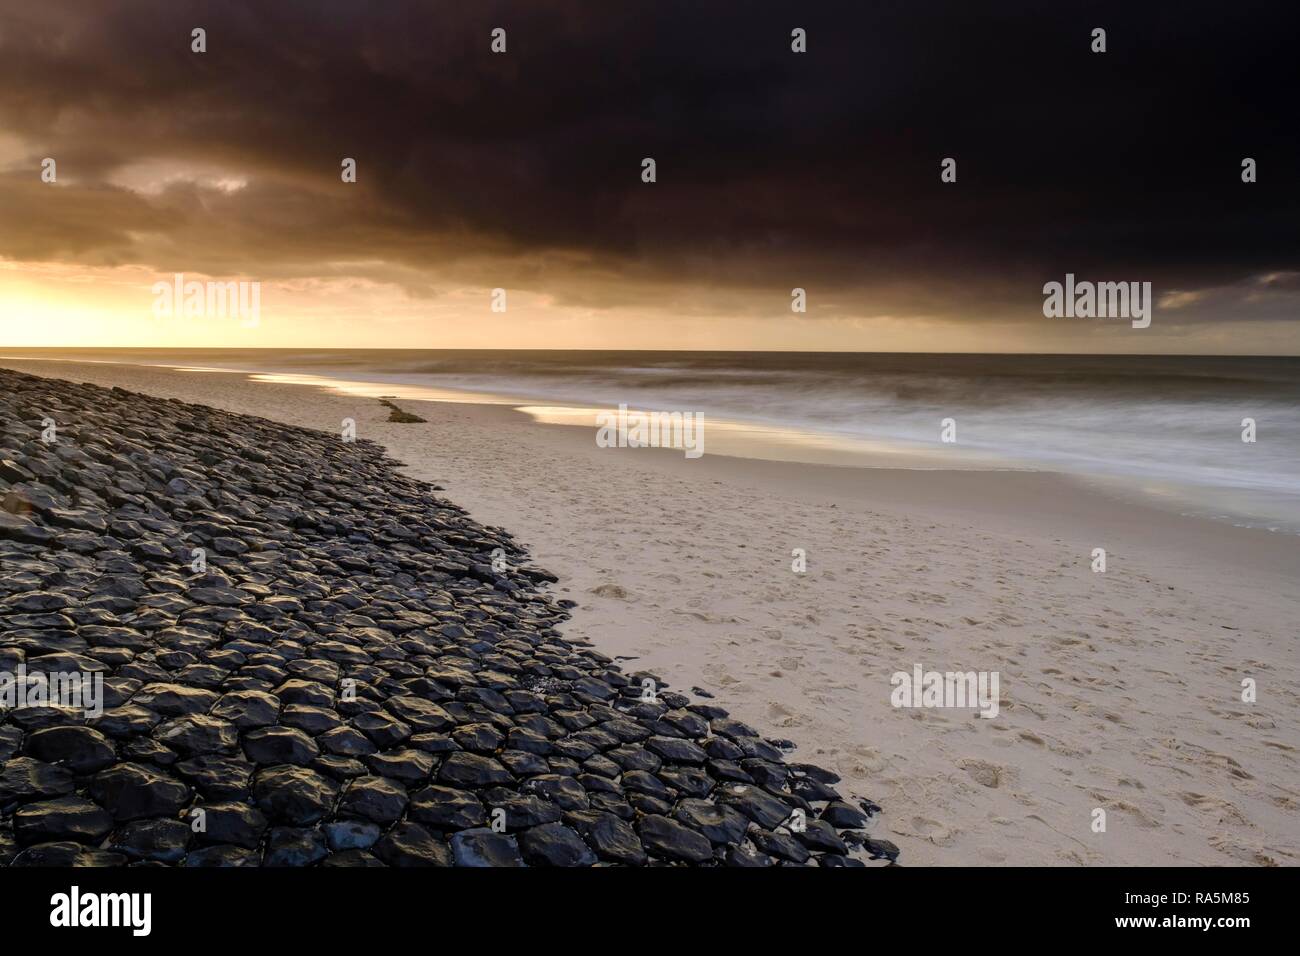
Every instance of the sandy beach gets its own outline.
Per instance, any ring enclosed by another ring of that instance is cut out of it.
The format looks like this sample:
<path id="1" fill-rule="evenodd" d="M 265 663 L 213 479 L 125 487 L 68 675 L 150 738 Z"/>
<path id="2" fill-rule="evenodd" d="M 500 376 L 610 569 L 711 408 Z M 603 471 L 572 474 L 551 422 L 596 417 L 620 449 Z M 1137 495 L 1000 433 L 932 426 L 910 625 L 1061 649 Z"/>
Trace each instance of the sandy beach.
<path id="1" fill-rule="evenodd" d="M 305 386 L 255 382 L 245 374 L 6 359 L 0 365 L 29 373 L 128 389 L 332 432 L 352 417 L 359 436 L 380 442 L 418 478 L 434 481 L 481 523 L 505 528 L 560 580 L 554 592 L 578 603 L 568 631 L 633 670 L 653 670 L 683 692 L 699 687 L 764 734 L 797 744 L 795 755 L 840 773 L 842 791 L 883 805 L 871 835 L 898 843 L 908 865 L 1294 865 L 1300 857 L 1300 704 L 1295 629 L 1300 538 L 1200 519 L 1109 495 L 1052 473 L 847 468 L 707 455 L 694 461 L 673 450 L 598 448 L 591 429 L 539 424 L 510 406 L 398 400 L 427 423 L 393 424 L 378 400 Z M 1001 707 L 992 720 L 966 710 L 894 708 L 889 677 L 918 665 L 926 670 L 998 672 Z M 807 573 L 791 571 L 793 550 L 807 551 Z M 1091 570 L 1092 551 L 1107 550 L 1106 573 Z M 1257 683 L 1257 701 L 1241 701 L 1246 677 Z M 1105 832 L 1092 828 L 1097 807 L 1106 811 Z"/>

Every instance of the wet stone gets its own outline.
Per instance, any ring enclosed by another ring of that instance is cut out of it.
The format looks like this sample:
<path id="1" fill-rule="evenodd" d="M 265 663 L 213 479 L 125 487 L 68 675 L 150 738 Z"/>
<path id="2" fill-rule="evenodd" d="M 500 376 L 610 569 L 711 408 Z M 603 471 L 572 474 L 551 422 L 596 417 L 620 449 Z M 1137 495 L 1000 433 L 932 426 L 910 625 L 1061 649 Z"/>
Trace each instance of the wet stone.
<path id="1" fill-rule="evenodd" d="M 42 761 L 61 766 L 76 775 L 87 775 L 112 764 L 116 759 L 116 751 L 106 736 L 96 729 L 78 726 L 66 726 L 41 729 L 28 734 L 24 749 L 28 755 Z"/>
<path id="2" fill-rule="evenodd" d="M 472 867 L 516 867 L 524 865 L 515 836 L 497 833 L 485 828 L 457 831 L 449 840 L 454 858 L 454 865 Z"/>
<path id="3" fill-rule="evenodd" d="M 740 762 L 742 769 L 746 771 L 755 782 L 762 786 L 770 788 L 782 788 L 786 782 L 787 773 L 785 768 L 766 760 L 754 758 L 747 758 Z"/>
<path id="4" fill-rule="evenodd" d="M 258 772 L 253 782 L 253 795 L 258 805 L 271 820 L 297 826 L 313 824 L 321 820 L 332 807 L 336 793 L 335 787 L 314 771 L 296 766 L 276 766 Z"/>
<path id="5" fill-rule="evenodd" d="M 341 725 L 343 720 L 333 710 L 302 704 L 290 704 L 285 707 L 279 719 L 282 725 L 298 729 L 310 735 L 318 735 Z"/>
<path id="6" fill-rule="evenodd" d="M 456 862 L 450 845 L 419 824 L 410 821 L 395 825 L 374 847 L 374 854 L 387 865 L 396 867 L 451 866 Z"/>
<path id="7" fill-rule="evenodd" d="M 867 826 L 868 818 L 865 813 L 845 802 L 831 802 L 820 813 L 820 818 L 837 829 L 861 829 Z"/>
<path id="8" fill-rule="evenodd" d="M 825 820 L 808 820 L 804 832 L 795 831 L 794 836 L 810 849 L 840 855 L 849 853 L 846 844 L 839 836 L 833 826 Z"/>
<path id="9" fill-rule="evenodd" d="M 177 684 L 151 683 L 141 688 L 132 699 L 133 704 L 162 715 L 175 717 L 193 714 L 206 713 L 218 701 L 218 695 L 214 691 Z"/>
<path id="10" fill-rule="evenodd" d="M 217 800 L 242 797 L 248 795 L 255 766 L 240 756 L 204 755 L 179 762 L 174 766 L 175 773 L 190 784 L 207 798 Z"/>
<path id="11" fill-rule="evenodd" d="M 156 741 L 186 756 L 195 756 L 233 751 L 238 743 L 238 734 L 234 724 L 221 719 L 204 715 L 192 715 L 163 722 L 155 728 L 152 735 Z"/>
<path id="12" fill-rule="evenodd" d="M 270 830 L 262 865 L 280 867 L 302 867 L 309 866 L 322 860 L 330 853 L 323 833 L 318 830 L 276 827 Z"/>
<path id="13" fill-rule="evenodd" d="M 368 849 L 378 841 L 383 832 L 382 827 L 368 821 L 358 820 L 335 820 L 324 825 L 323 829 L 328 845 L 333 852 L 352 849 Z"/>
<path id="14" fill-rule="evenodd" d="M 559 806 L 532 794 L 519 794 L 504 788 L 491 788 L 483 793 L 484 802 L 490 813 L 500 810 L 504 815 L 504 822 L 507 830 L 513 831 L 559 821 L 565 815 Z"/>
<path id="15" fill-rule="evenodd" d="M 669 788 L 656 776 L 645 771 L 635 770 L 623 773 L 621 782 L 624 789 L 630 792 L 645 794 L 663 800 L 669 799 L 671 795 Z"/>
<path id="16" fill-rule="evenodd" d="M 38 612 L 57 611 L 70 606 L 73 602 L 68 596 L 57 592 L 43 591 L 33 591 L 25 594 L 13 601 L 12 609 L 22 612 Z"/>
<path id="17" fill-rule="evenodd" d="M 517 727 L 510 730 L 505 739 L 504 743 L 507 748 L 541 756 L 545 756 L 553 751 L 554 746 L 546 737 L 533 731 Z"/>
<path id="18" fill-rule="evenodd" d="M 637 813 L 628 802 L 606 793 L 592 793 L 591 798 L 591 809 L 613 814 L 620 819 L 637 819 Z"/>
<path id="19" fill-rule="evenodd" d="M 389 700 L 385 706 L 399 721 L 419 731 L 430 732 L 447 732 L 455 726 L 455 722 L 441 706 L 430 701 L 411 696 L 400 696 Z"/>
<path id="20" fill-rule="evenodd" d="M 450 755 L 445 759 L 437 775 L 437 779 L 444 784 L 463 787 L 481 787 L 512 782 L 513 777 L 497 760 L 475 754 L 458 752 Z"/>
<path id="21" fill-rule="evenodd" d="M 44 842 L 73 841 L 85 843 L 97 843 L 112 829 L 112 818 L 102 807 L 82 797 L 65 796 L 50 800 L 28 803 L 18 809 L 13 818 L 14 833 L 19 843 L 26 845 Z"/>
<path id="22" fill-rule="evenodd" d="M 342 781 L 355 777 L 364 775 L 368 772 L 366 766 L 357 760 L 336 755 L 328 754 L 316 758 L 309 766 L 314 770 L 332 779 Z"/>
<path id="23" fill-rule="evenodd" d="M 194 832 L 196 842 L 207 844 L 228 844 L 253 849 L 257 848 L 268 825 L 266 818 L 257 808 L 241 802 L 223 802 L 200 805 L 190 811 L 187 818 L 192 821 L 189 826 Z"/>
<path id="24" fill-rule="evenodd" d="M 700 799 L 684 799 L 679 801 L 672 814 L 675 820 L 700 833 L 715 844 L 733 844 L 742 840 L 750 822 L 738 812 L 727 806 Z"/>
<path id="25" fill-rule="evenodd" d="M 481 754 L 493 754 L 500 748 L 505 738 L 503 734 L 491 725 L 482 723 L 475 723 L 463 727 L 453 732 L 452 738 L 459 747 L 463 750 Z"/>
<path id="26" fill-rule="evenodd" d="M 702 748 L 685 738 L 659 737 L 650 737 L 645 743 L 646 747 L 664 759 L 675 763 L 692 764 L 703 764 L 707 759 L 707 755 Z"/>
<path id="27" fill-rule="evenodd" d="M 440 786 L 429 786 L 415 793 L 411 799 L 409 814 L 411 818 L 438 828 L 452 830 L 467 829 L 483 825 L 486 821 L 486 814 L 483 804 L 472 793 L 458 789 Z M 508 808 L 506 822 L 511 819 Z"/>
<path id="28" fill-rule="evenodd" d="M 211 716 L 227 720 L 241 731 L 270 725 L 275 723 L 279 714 L 279 700 L 274 696 L 264 692 L 245 690 L 226 693 L 215 703 L 210 712 Z"/>
<path id="29" fill-rule="evenodd" d="M 446 735 L 431 733 L 420 733 L 412 736 L 408 741 L 409 747 L 431 754 L 442 754 L 452 752 L 459 748 L 455 741 Z"/>
<path id="30" fill-rule="evenodd" d="M 170 819 L 150 819 L 133 821 L 119 828 L 107 842 L 107 849 L 123 854 L 134 859 L 150 860 L 173 864 L 178 863 L 184 856 L 191 837 L 191 828 L 182 821 Z"/>
<path id="31" fill-rule="evenodd" d="M 0 725 L 0 761 L 5 761 L 17 753 L 22 743 L 24 735 L 20 728 L 13 726 Z"/>
<path id="32" fill-rule="evenodd" d="M 776 860 L 760 851 L 750 843 L 738 844 L 728 848 L 725 859 L 728 866 L 757 868 L 770 867 L 776 865 Z"/>
<path id="33" fill-rule="evenodd" d="M 406 791 L 397 783 L 380 776 L 366 776 L 354 779 L 345 788 L 339 806 L 340 811 L 382 824 L 389 824 L 400 818 L 408 803 Z"/>
<path id="34" fill-rule="evenodd" d="M 385 866 L 384 862 L 377 857 L 367 851 L 354 849 L 331 854 L 320 864 L 325 867 L 381 867 Z"/>
<path id="35" fill-rule="evenodd" d="M 432 773 L 435 761 L 433 757 L 423 751 L 408 749 L 372 755 L 366 758 L 366 765 L 377 774 L 401 781 L 408 786 L 428 780 Z"/>
<path id="36" fill-rule="evenodd" d="M 833 802 L 841 800 L 841 796 L 834 788 L 813 779 L 809 778 L 792 782 L 791 787 L 792 793 L 811 803 L 818 802 Z"/>
<path id="37" fill-rule="evenodd" d="M 758 732 L 748 725 L 733 719 L 723 717 L 711 719 L 710 728 L 713 733 L 737 740 L 741 738 L 752 738 L 758 736 Z M 831 780 L 830 784 L 838 780 Z"/>
<path id="38" fill-rule="evenodd" d="M 625 771 L 633 770 L 656 771 L 662 766 L 662 760 L 655 754 L 639 747 L 627 746 L 621 746 L 608 752 L 606 756 Z"/>
<path id="39" fill-rule="evenodd" d="M 226 845 L 216 845 L 193 850 L 186 855 L 183 865 L 191 867 L 255 867 L 261 865 L 261 854 L 252 849 Z"/>
<path id="40" fill-rule="evenodd" d="M 129 704 L 105 710 L 98 718 L 93 718 L 90 722 L 93 727 L 109 737 L 117 739 L 125 739 L 146 734 L 163 719 L 159 715 L 137 705 Z"/>
<path id="41" fill-rule="evenodd" d="M 530 866 L 549 866 L 564 867 L 589 866 L 597 863 L 597 857 L 576 832 L 559 822 L 545 824 L 528 829 L 519 834 L 518 841 L 523 858 Z"/>
<path id="42" fill-rule="evenodd" d="M 706 796 L 714 789 L 715 781 L 702 768 L 688 767 L 667 769 L 662 767 L 657 777 L 677 793 L 698 798 Z"/>
<path id="43" fill-rule="evenodd" d="M 315 741 L 300 730 L 287 727 L 272 726 L 260 728 L 246 732 L 243 738 L 243 750 L 248 759 L 260 765 L 292 764 L 307 765 L 321 752 Z"/>
<path id="44" fill-rule="evenodd" d="M 535 755 L 521 751 L 504 751 L 497 755 L 502 764 L 513 774 L 520 777 L 541 775 L 549 772 L 551 766 L 543 759 Z"/>
<path id="45" fill-rule="evenodd" d="M 90 848 L 74 842 L 59 841 L 37 844 L 24 850 L 15 856 L 10 865 L 18 867 L 30 866 L 67 868 L 74 867 L 108 867 L 126 865 L 128 858 L 120 854 Z"/>
<path id="46" fill-rule="evenodd" d="M 754 822 L 767 829 L 773 829 L 782 824 L 790 817 L 791 812 L 789 806 L 754 785 L 737 784 L 719 788 L 718 801 L 734 808 Z"/>
<path id="47" fill-rule="evenodd" d="M 89 789 L 91 795 L 100 805 L 109 808 L 115 820 L 124 821 L 147 817 L 174 816 L 187 804 L 190 794 L 189 787 L 154 768 L 135 763 L 121 763 L 100 772 L 92 779 Z"/>
<path id="48" fill-rule="evenodd" d="M 627 803 L 633 807 L 642 814 L 663 815 L 669 814 L 673 805 L 667 800 L 656 798 L 647 794 L 632 792 L 627 795 Z"/>
<path id="49" fill-rule="evenodd" d="M 591 817 L 574 821 L 575 825 L 602 859 L 612 862 L 635 866 L 645 865 L 648 858 L 632 826 L 612 813 L 593 811 Z"/>
<path id="50" fill-rule="evenodd" d="M 323 683 L 294 678 L 286 681 L 276 688 L 273 693 L 284 704 L 304 704 L 327 708 L 332 706 L 334 699 L 334 692 Z"/>
<path id="51" fill-rule="evenodd" d="M 870 854 L 873 859 L 886 859 L 892 862 L 896 861 L 900 852 L 899 848 L 888 840 L 868 838 L 863 843 L 863 848 Z"/>
<path id="52" fill-rule="evenodd" d="M 164 745 L 150 738 L 140 738 L 130 739 L 119 746 L 119 757 L 126 761 L 144 764 L 150 764 L 165 768 L 172 766 L 179 758 L 177 753 Z"/>
<path id="53" fill-rule="evenodd" d="M 28 801 L 59 796 L 71 793 L 75 788 L 73 775 L 64 768 L 26 757 L 8 759 L 0 769 L 0 807 L 19 801 Z"/>
<path id="54" fill-rule="evenodd" d="M 621 768 L 603 755 L 596 755 L 582 762 L 583 768 L 593 774 L 612 779 L 619 777 L 621 773 Z"/>
<path id="55" fill-rule="evenodd" d="M 701 863 L 713 858 L 713 847 L 709 840 L 700 834 L 685 827 L 662 815 L 646 815 L 639 820 L 638 828 L 642 842 L 649 852 L 666 859 L 691 863 Z"/>
<path id="56" fill-rule="evenodd" d="M 569 777 L 560 775 L 545 775 L 540 777 L 530 778 L 525 787 L 566 810 L 577 810 L 586 809 L 589 805 L 589 798 L 587 793 L 577 781 Z"/>
<path id="57" fill-rule="evenodd" d="M 789 833 L 767 831 L 755 828 L 749 831 L 749 838 L 759 850 L 771 856 L 799 864 L 806 862 L 809 857 L 809 851 Z"/>
<path id="58" fill-rule="evenodd" d="M 80 710 L 70 708 L 50 706 L 28 706 L 8 711 L 8 718 L 11 723 L 28 732 L 51 727 L 80 725 L 84 723 L 84 713 Z M 29 667 L 46 666 L 50 665 L 30 664 Z"/>
<path id="59" fill-rule="evenodd" d="M 352 720 L 353 727 L 362 733 L 376 748 L 387 749 L 400 744 L 412 734 L 410 726 L 388 715 L 377 712 L 357 714 Z"/>
<path id="60" fill-rule="evenodd" d="M 328 731 L 317 738 L 318 745 L 329 753 L 346 757 L 360 757 L 375 753 L 378 748 L 371 740 L 359 731 L 351 727 L 341 726 Z"/>

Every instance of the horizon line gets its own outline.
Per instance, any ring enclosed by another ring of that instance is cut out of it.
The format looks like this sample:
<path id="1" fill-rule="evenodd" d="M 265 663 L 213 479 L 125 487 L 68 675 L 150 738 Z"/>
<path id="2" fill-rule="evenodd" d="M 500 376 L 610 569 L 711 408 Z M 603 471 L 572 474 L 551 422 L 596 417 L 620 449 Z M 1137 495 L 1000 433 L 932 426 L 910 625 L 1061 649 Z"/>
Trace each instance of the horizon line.
<path id="1" fill-rule="evenodd" d="M 321 352 L 573 352 L 612 353 L 627 352 L 661 354 L 791 354 L 814 355 L 899 355 L 920 356 L 981 355 L 1052 357 L 1125 358 L 1300 358 L 1300 353 L 1275 353 L 1253 352 L 1230 353 L 1192 352 L 1165 352 L 975 351 L 954 350 L 944 351 L 766 349 L 664 349 L 576 347 L 564 348 L 519 347 L 513 348 L 491 347 L 407 347 L 291 346 L 166 346 L 44 345 L 38 346 L 0 346 L 0 359 L 13 352 L 58 351 L 136 351 L 164 353 L 213 351 L 274 352 L 316 351 Z"/>

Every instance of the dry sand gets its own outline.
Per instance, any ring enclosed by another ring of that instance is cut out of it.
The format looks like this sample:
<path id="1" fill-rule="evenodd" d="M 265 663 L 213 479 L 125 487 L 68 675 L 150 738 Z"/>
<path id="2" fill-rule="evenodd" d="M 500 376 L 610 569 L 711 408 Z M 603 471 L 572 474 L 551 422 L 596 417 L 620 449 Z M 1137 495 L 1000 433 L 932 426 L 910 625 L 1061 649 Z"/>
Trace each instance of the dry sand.
<path id="1" fill-rule="evenodd" d="M 390 424 L 378 401 L 303 386 L 252 382 L 245 375 L 4 359 L 5 367 L 177 398 L 335 432 L 344 417 L 355 418 L 359 436 L 373 438 L 485 523 L 506 527 L 561 579 L 558 590 L 579 603 L 567 632 L 667 679 L 676 689 L 705 688 L 736 716 L 799 746 L 794 756 L 835 769 L 845 779 L 840 789 L 883 804 L 873 835 L 897 842 L 906 864 L 1295 864 L 1300 858 L 1300 707 L 1295 629 L 1300 539 L 1190 518 L 1107 496 L 1058 476 L 1032 473 L 904 471 L 766 462 L 710 455 L 693 461 L 666 449 L 598 449 L 591 429 L 539 425 L 511 407 L 400 401 L 428 424 Z M 961 710 L 892 708 L 890 675 L 917 665 L 936 670 L 997 671 L 1002 707 L 994 720 Z M 1090 571 L 1094 547 L 1108 549 L 1107 573 Z M 808 573 L 791 572 L 793 548 L 807 549 Z M 1258 702 L 1242 703 L 1241 680 L 1258 682 Z M 1092 831 L 1094 807 L 1107 810 L 1106 832 Z"/>

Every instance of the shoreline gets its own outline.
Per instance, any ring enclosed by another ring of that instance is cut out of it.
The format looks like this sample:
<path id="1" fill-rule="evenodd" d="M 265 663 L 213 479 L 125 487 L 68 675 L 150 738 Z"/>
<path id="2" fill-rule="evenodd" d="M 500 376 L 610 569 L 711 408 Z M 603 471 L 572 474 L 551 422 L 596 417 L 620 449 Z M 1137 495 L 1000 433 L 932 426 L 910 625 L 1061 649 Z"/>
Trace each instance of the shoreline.
<path id="1" fill-rule="evenodd" d="M 846 789 L 885 806 L 872 834 L 898 843 L 908 863 L 1295 863 L 1298 859 L 1295 780 L 1296 702 L 1281 689 L 1295 684 L 1294 641 L 1289 631 L 1298 603 L 1286 593 L 1299 566 L 1295 537 L 1199 519 L 1109 497 L 1063 477 L 1040 472 L 904 471 L 796 464 L 642 449 L 602 452 L 585 429 L 535 423 L 511 407 L 402 400 L 426 425 L 388 424 L 376 400 L 232 378 L 238 373 L 175 372 L 154 367 L 8 360 L 0 363 L 32 374 L 111 384 L 327 430 L 347 416 L 419 478 L 433 481 L 477 520 L 509 529 L 560 581 L 556 594 L 579 602 L 565 631 L 612 657 L 635 657 L 628 667 L 660 672 L 677 688 L 704 687 L 766 735 L 791 737 L 799 746 L 793 758 L 827 766 L 844 776 Z M 898 712 L 888 707 L 889 674 L 913 666 L 1000 671 L 1004 710 L 992 721 L 933 711 Z M 1252 710 L 1233 700 L 1234 675 L 1247 668 L 1274 690 Z M 1115 807 L 1109 838 L 1090 833 L 1087 812 L 1097 805 Z M 1105 545 L 1111 563 L 1105 577 L 1089 572 L 1088 555 Z M 789 553 L 798 546 L 808 551 L 808 574 L 792 574 Z"/>
<path id="2" fill-rule="evenodd" d="M 910 474 L 981 472 L 1046 475 L 1119 502 L 1135 504 L 1182 517 L 1300 538 L 1300 509 L 1274 491 L 1254 490 L 1250 502 L 1239 499 L 1240 490 L 1232 486 L 1197 485 L 1187 479 L 1071 469 L 1050 457 L 1037 459 L 960 444 L 936 446 L 905 439 L 853 435 L 812 425 L 757 418 L 719 416 L 709 412 L 708 417 L 708 455 L 763 463 L 782 462 Z M 315 388 L 340 395 L 462 405 L 507 407 L 541 424 L 592 430 L 609 407 L 584 399 L 420 381 L 422 373 L 413 371 L 389 373 L 339 366 L 326 369 L 302 363 L 300 350 L 284 350 L 301 363 L 276 366 L 239 364 L 213 366 L 164 362 L 136 362 L 138 350 L 125 350 L 122 360 L 64 359 L 56 355 L 12 356 L 13 361 L 47 362 L 151 368 L 174 372 L 240 375 L 248 381 Z M 197 360 L 211 350 L 196 350 Z"/>

